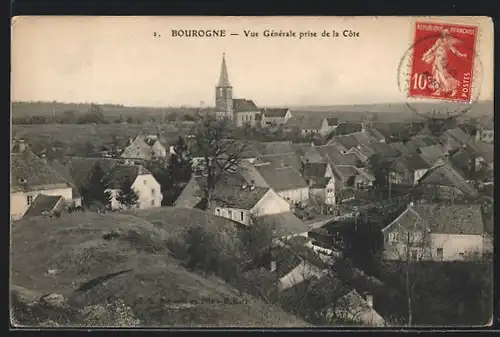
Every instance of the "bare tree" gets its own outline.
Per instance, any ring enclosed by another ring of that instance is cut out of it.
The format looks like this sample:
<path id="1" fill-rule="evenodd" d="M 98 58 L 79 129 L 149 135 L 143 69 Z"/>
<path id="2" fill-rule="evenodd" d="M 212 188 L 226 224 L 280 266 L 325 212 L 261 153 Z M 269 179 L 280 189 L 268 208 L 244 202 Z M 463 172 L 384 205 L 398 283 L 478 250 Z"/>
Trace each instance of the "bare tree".
<path id="1" fill-rule="evenodd" d="M 207 209 L 211 209 L 214 198 L 214 194 L 217 184 L 222 183 L 224 178 L 231 173 L 235 172 L 240 163 L 242 151 L 245 149 L 246 144 L 231 137 L 232 131 L 231 120 L 224 118 L 217 118 L 206 113 L 200 120 L 196 126 L 194 141 L 192 151 L 196 152 L 203 158 L 201 171 L 204 178 L 204 183 L 202 188 L 204 204 L 202 208 Z"/>
<path id="2" fill-rule="evenodd" d="M 415 288 L 426 273 L 420 272 L 419 267 L 423 261 L 429 261 L 433 259 L 432 250 L 432 242 L 430 232 L 421 220 L 415 222 L 411 228 L 400 226 L 395 226 L 390 232 L 386 233 L 386 252 L 384 253 L 389 260 L 392 260 L 391 266 L 394 267 L 393 274 L 404 276 L 404 294 L 407 304 L 407 325 L 412 327 L 413 321 L 413 300 L 415 297 Z"/>

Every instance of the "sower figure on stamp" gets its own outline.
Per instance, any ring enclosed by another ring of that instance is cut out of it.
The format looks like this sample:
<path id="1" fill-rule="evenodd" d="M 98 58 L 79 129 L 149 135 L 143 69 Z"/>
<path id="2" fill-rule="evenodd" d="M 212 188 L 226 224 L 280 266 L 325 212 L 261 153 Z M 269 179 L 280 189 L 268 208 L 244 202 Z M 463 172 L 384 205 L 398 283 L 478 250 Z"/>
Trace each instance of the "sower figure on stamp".
<path id="1" fill-rule="evenodd" d="M 443 93 L 451 93 L 450 96 L 452 97 L 456 96 L 460 82 L 450 74 L 447 68 L 448 64 L 448 53 L 451 52 L 459 57 L 466 58 L 468 54 L 464 53 L 461 53 L 453 46 L 461 41 L 451 36 L 448 29 L 443 29 L 441 32 L 441 36 L 434 44 L 434 45 L 423 54 L 422 61 L 423 61 L 429 64 L 432 62 L 432 80 L 429 86 L 435 92 L 431 95 L 439 96 Z"/>

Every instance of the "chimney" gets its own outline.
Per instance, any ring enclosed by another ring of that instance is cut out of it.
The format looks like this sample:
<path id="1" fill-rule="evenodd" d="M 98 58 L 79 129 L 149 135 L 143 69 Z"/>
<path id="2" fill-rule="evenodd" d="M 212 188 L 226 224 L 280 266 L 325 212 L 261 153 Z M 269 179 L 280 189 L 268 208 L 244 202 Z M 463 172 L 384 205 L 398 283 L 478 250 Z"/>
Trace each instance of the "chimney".
<path id="1" fill-rule="evenodd" d="M 23 139 L 20 139 L 19 142 L 19 152 L 25 152 L 26 148 L 26 145 Z"/>
<path id="2" fill-rule="evenodd" d="M 242 188 L 244 191 L 247 187 L 247 183 L 245 181 L 242 186 Z"/>
<path id="3" fill-rule="evenodd" d="M 365 297 L 366 302 L 370 308 L 373 308 L 373 295 L 369 294 L 366 294 Z"/>
<path id="4" fill-rule="evenodd" d="M 255 181 L 253 180 L 251 180 L 250 186 L 250 190 L 254 190 L 256 186 L 255 185 Z"/>
<path id="5" fill-rule="evenodd" d="M 413 207 L 414 206 L 414 202 L 412 200 L 409 204 L 410 207 Z"/>
<path id="6" fill-rule="evenodd" d="M 270 271 L 272 272 L 276 271 L 276 261 L 272 260 L 270 264 Z"/>

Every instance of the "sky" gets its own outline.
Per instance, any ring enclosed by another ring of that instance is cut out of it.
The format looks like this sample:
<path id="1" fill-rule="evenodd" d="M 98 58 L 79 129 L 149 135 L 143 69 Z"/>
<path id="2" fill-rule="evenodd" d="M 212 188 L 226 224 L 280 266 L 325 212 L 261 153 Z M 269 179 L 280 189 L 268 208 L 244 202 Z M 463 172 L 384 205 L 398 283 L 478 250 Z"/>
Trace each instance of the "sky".
<path id="1" fill-rule="evenodd" d="M 208 106 L 214 106 L 214 88 L 218 80 L 223 52 L 225 53 L 228 71 L 235 98 L 252 99 L 259 106 L 327 105 L 366 104 L 407 101 L 406 93 L 398 86 L 398 66 L 412 43 L 414 18 L 404 17 L 155 17 L 17 17 L 12 20 L 12 101 L 46 101 L 110 103 L 137 106 L 198 106 L 203 102 Z M 479 99 L 486 100 L 493 98 L 493 24 L 487 17 L 453 18 L 454 22 L 477 24 L 481 29 L 476 51 L 483 69 L 477 81 L 481 88 Z M 171 29 L 225 29 L 227 34 L 236 33 L 240 35 L 221 38 L 198 38 L 172 37 Z M 352 30 L 360 34 L 355 38 L 321 38 L 321 32 Z M 261 36 L 265 29 L 280 31 L 295 31 L 298 38 L 272 38 Z M 298 39 L 299 32 L 318 32 L 319 37 Z M 244 37 L 244 29 L 259 32 L 260 37 Z"/>

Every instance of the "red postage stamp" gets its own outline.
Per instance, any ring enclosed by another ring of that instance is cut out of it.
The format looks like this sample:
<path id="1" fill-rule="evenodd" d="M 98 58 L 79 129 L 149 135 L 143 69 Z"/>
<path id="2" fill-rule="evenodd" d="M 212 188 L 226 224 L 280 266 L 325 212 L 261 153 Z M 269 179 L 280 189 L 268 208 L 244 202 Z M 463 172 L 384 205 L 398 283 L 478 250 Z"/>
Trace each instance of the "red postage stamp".
<path id="1" fill-rule="evenodd" d="M 476 52 L 476 43 L 478 31 L 478 27 L 465 25 L 419 21 L 415 23 L 413 51 L 408 93 L 409 97 L 431 98 L 459 102 L 470 102 L 472 95 L 473 75 Z"/>

